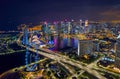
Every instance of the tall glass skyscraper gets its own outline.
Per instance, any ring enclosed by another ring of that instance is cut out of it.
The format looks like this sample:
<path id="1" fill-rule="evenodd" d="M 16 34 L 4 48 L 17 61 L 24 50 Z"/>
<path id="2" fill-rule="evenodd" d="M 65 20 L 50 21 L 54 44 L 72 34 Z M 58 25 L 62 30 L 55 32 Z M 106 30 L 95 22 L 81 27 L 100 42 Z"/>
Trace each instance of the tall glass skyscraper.
<path id="1" fill-rule="evenodd" d="M 119 36 L 117 38 L 116 50 L 116 54 L 115 63 L 115 67 L 119 68 L 120 70 L 120 33 Z"/>
<path id="2" fill-rule="evenodd" d="M 79 56 L 86 54 L 92 54 L 93 52 L 93 41 L 91 40 L 79 40 L 78 45 L 78 55 L 81 55 Z"/>

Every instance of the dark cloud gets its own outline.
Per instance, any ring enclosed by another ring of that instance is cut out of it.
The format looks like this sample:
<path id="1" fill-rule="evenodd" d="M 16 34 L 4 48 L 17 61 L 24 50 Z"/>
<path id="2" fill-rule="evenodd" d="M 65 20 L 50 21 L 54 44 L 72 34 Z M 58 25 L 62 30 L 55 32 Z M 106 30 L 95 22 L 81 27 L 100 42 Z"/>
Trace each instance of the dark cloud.
<path id="1" fill-rule="evenodd" d="M 113 6 L 107 10 L 106 10 L 100 14 L 102 15 L 100 16 L 103 16 L 103 18 L 101 18 L 107 21 L 118 20 L 120 21 L 120 14 L 119 16 L 120 12 L 120 5 L 116 5 L 114 6 Z"/>

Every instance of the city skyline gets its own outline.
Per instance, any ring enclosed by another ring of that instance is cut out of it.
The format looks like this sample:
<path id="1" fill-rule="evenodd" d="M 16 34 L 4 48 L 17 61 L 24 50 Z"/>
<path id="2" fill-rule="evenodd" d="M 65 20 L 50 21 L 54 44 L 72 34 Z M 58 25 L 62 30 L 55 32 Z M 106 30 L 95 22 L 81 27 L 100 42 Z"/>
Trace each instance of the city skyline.
<path id="1" fill-rule="evenodd" d="M 31 79 L 39 78 L 50 79 L 81 79 L 120 79 L 120 74 L 119 53 L 119 32 L 120 26 L 118 23 L 114 24 L 104 23 L 88 23 L 88 19 L 86 21 L 81 23 L 81 20 L 78 24 L 76 21 L 68 22 L 70 21 L 65 21 L 53 24 L 51 23 L 44 22 L 39 25 L 31 27 L 25 24 L 21 25 L 19 29 L 22 29 L 22 31 L 4 31 L 0 33 L 0 63 L 1 61 L 0 70 L 0 79 Z"/>

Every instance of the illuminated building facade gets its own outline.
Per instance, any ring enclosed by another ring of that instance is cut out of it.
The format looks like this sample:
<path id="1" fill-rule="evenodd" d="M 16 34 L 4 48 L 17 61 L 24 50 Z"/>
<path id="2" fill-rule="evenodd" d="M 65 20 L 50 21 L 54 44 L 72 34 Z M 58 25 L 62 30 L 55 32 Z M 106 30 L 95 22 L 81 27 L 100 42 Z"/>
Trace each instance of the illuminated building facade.
<path id="1" fill-rule="evenodd" d="M 117 39 L 116 50 L 116 55 L 115 62 L 115 66 L 120 69 L 120 34 Z"/>
<path id="2" fill-rule="evenodd" d="M 85 21 L 85 25 L 84 29 L 85 33 L 88 33 L 88 20 Z"/>
<path id="3" fill-rule="evenodd" d="M 71 24 L 72 23 L 68 22 L 68 34 L 70 34 L 71 30 Z"/>
<path id="4" fill-rule="evenodd" d="M 80 56 L 86 54 L 92 54 L 93 52 L 93 41 L 91 40 L 79 40 L 78 45 L 78 55 Z"/>

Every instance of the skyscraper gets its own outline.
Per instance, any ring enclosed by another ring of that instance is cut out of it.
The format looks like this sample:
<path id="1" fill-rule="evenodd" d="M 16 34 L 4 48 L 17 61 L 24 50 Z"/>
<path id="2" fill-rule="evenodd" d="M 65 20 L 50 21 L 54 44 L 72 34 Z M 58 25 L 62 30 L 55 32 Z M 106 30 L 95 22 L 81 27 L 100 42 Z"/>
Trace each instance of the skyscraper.
<path id="1" fill-rule="evenodd" d="M 85 25 L 84 29 L 85 33 L 88 33 L 88 20 L 85 20 Z"/>
<path id="2" fill-rule="evenodd" d="M 119 68 L 120 70 L 120 33 L 119 36 L 118 35 L 117 39 L 116 52 L 115 63 L 115 67 Z"/>
<path id="3" fill-rule="evenodd" d="M 79 56 L 86 54 L 91 54 L 93 51 L 93 41 L 91 40 L 79 40 L 78 45 L 78 55 L 81 55 Z"/>

